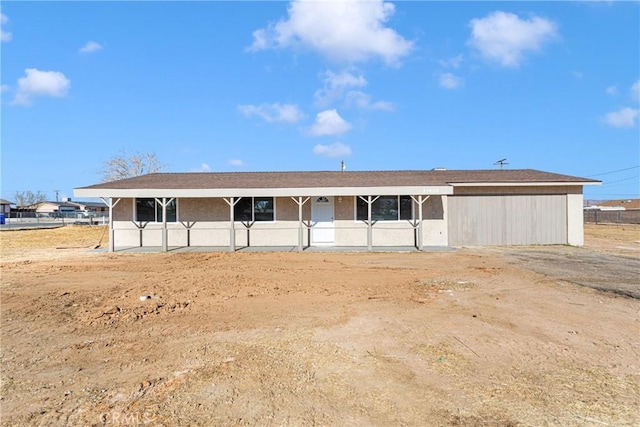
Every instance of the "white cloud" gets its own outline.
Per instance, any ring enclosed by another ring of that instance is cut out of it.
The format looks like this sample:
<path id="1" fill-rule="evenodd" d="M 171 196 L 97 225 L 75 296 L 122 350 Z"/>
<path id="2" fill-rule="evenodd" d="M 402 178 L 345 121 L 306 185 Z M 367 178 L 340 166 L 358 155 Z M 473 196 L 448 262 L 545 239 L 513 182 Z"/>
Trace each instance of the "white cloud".
<path id="1" fill-rule="evenodd" d="M 99 51 L 103 49 L 103 46 L 96 42 L 92 41 L 88 41 L 84 46 L 79 49 L 80 54 L 81 53 L 91 53 Z"/>
<path id="2" fill-rule="evenodd" d="M 612 127 L 621 128 L 634 127 L 640 111 L 637 109 L 626 107 L 617 111 L 611 112 L 605 115 L 604 119 L 605 123 Z"/>
<path id="3" fill-rule="evenodd" d="M 343 119 L 340 116 L 335 109 L 323 111 L 317 114 L 315 122 L 308 133 L 314 136 L 328 136 L 341 134 L 351 129 L 351 125 Z"/>
<path id="4" fill-rule="evenodd" d="M 304 114 L 299 110 L 298 106 L 291 104 L 286 104 L 274 103 L 272 104 L 262 104 L 257 106 L 253 105 L 240 105 L 238 108 L 245 116 L 249 117 L 256 116 L 260 117 L 266 121 L 271 123 L 276 122 L 291 123 L 295 123 L 304 118 Z"/>
<path id="5" fill-rule="evenodd" d="M 631 87 L 631 96 L 634 101 L 640 101 L 640 80 L 638 81 L 636 81 Z"/>
<path id="6" fill-rule="evenodd" d="M 353 106 L 362 109 L 370 109 L 392 111 L 394 106 L 389 102 L 383 101 L 372 102 L 370 95 L 359 90 L 351 90 L 364 87 L 369 83 L 363 76 L 346 71 L 337 74 L 331 71 L 324 72 L 323 88 L 318 90 L 314 95 L 316 105 L 320 107 L 326 107 L 331 104 L 344 99 L 346 106 Z"/>
<path id="7" fill-rule="evenodd" d="M 441 87 L 448 89 L 456 89 L 460 87 L 464 84 L 464 79 L 456 76 L 451 73 L 444 73 L 440 75 L 439 83 Z"/>
<path id="8" fill-rule="evenodd" d="M 231 159 L 227 161 L 230 166 L 238 167 L 240 167 L 244 166 L 244 162 L 242 160 L 238 159 Z"/>
<path id="9" fill-rule="evenodd" d="M 363 76 L 344 71 L 338 74 L 334 73 L 331 71 L 324 72 L 323 88 L 318 90 L 314 95 L 316 105 L 323 107 L 331 104 L 331 103 L 344 97 L 346 91 L 347 91 L 351 88 L 359 88 L 367 85 L 367 81 Z"/>
<path id="10" fill-rule="evenodd" d="M 452 68 L 456 69 L 459 68 L 462 63 L 464 59 L 464 55 L 460 54 L 455 57 L 446 59 L 444 60 L 440 60 L 439 62 L 442 67 L 448 68 Z"/>
<path id="11" fill-rule="evenodd" d="M 543 44 L 557 37 L 557 28 L 554 22 L 534 15 L 531 19 L 520 19 L 517 15 L 500 11 L 496 11 L 483 18 L 473 19 L 469 22 L 473 32 L 469 44 L 477 49 L 487 59 L 499 62 L 502 66 L 517 67 L 522 62 L 525 53 L 540 50 Z"/>
<path id="12" fill-rule="evenodd" d="M 4 93 L 9 91 L 11 88 L 9 85 L 3 84 L 1 85 L 0 86 L 0 93 Z"/>
<path id="13" fill-rule="evenodd" d="M 372 58 L 381 58 L 386 64 L 393 65 L 398 64 L 401 58 L 407 55 L 413 48 L 413 42 L 406 40 L 394 30 L 385 25 L 395 12 L 395 6 L 382 0 L 354 1 L 337 0 L 329 1 L 316 1 L 292 0 L 288 8 L 288 18 L 253 32 L 254 41 L 249 51 L 257 51 L 272 48 L 292 48 L 309 49 L 317 52 L 332 61 L 354 63 L 366 61 Z"/>
<path id="14" fill-rule="evenodd" d="M 614 85 L 607 87 L 605 90 L 606 94 L 614 96 L 613 95 L 619 94 L 618 93 L 618 87 L 615 85 Z"/>
<path id="15" fill-rule="evenodd" d="M 0 40 L 3 42 L 7 42 L 11 40 L 12 38 L 12 33 L 10 32 L 4 31 L 4 28 L 0 28 Z M 9 20 L 7 16 L 1 13 L 0 14 L 0 25 L 3 27 L 7 24 Z"/>
<path id="16" fill-rule="evenodd" d="M 330 157 L 345 157 L 351 155 L 352 151 L 350 147 L 346 145 L 339 142 L 337 142 L 330 145 L 326 145 L 320 144 L 315 145 L 313 149 L 313 154 L 316 155 Z"/>
<path id="17" fill-rule="evenodd" d="M 360 109 L 367 110 L 372 110 L 393 111 L 394 107 L 393 103 L 385 101 L 380 101 L 372 102 L 370 95 L 360 91 L 350 91 L 345 95 L 346 105 L 349 106 L 354 106 Z"/>
<path id="18" fill-rule="evenodd" d="M 65 77 L 63 73 L 55 71 L 41 71 L 35 68 L 25 69 L 26 76 L 22 78 L 18 79 L 18 89 L 12 104 L 28 106 L 32 103 L 33 98 L 46 96 L 53 97 L 62 97 L 66 96 L 70 87 L 70 80 Z"/>
<path id="19" fill-rule="evenodd" d="M 211 170 L 209 164 L 203 162 L 199 167 L 191 170 L 191 172 L 210 172 Z"/>

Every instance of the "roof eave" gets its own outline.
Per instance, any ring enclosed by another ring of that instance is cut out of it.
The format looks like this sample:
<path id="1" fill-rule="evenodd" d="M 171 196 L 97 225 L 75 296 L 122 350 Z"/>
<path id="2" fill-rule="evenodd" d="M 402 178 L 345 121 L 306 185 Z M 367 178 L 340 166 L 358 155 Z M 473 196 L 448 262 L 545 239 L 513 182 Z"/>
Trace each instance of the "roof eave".
<path id="1" fill-rule="evenodd" d="M 449 195 L 453 194 L 453 188 L 449 186 L 400 186 L 386 187 L 324 187 L 302 188 L 255 188 L 205 189 L 138 189 L 78 188 L 74 190 L 74 197 L 105 197 L 128 198 L 166 197 L 201 198 L 228 197 L 285 197 L 308 196 L 346 196 L 369 195 Z"/>
<path id="2" fill-rule="evenodd" d="M 601 185 L 601 181 L 583 181 L 567 182 L 558 181 L 554 182 L 466 182 L 448 183 L 454 187 L 504 187 L 541 186 L 573 186 L 596 185 Z"/>

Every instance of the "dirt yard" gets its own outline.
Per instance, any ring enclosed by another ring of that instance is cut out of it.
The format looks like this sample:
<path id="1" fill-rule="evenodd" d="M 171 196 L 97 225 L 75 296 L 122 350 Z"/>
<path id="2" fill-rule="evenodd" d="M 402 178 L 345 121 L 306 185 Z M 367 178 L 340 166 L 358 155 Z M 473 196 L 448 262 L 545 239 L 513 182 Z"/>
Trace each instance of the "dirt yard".
<path id="1" fill-rule="evenodd" d="M 53 230 L 0 232 L 1 265 L 1 425 L 65 426 L 138 425 L 185 426 L 199 425 L 446 426 L 640 426 L 640 226 L 586 226 L 586 247 L 463 248 L 450 252 L 398 253 L 227 253 L 109 254 L 90 251 L 99 244 L 107 246 L 103 227 L 69 227 Z"/>

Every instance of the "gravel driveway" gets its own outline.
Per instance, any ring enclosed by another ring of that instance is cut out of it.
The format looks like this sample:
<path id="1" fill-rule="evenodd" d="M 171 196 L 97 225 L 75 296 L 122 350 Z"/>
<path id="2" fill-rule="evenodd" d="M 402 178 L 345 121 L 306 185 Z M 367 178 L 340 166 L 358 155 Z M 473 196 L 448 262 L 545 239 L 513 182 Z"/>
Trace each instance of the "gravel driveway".
<path id="1" fill-rule="evenodd" d="M 500 249 L 510 261 L 533 271 L 587 287 L 640 299 L 640 259 L 597 252 L 586 248 L 553 247 L 540 249 L 530 248 L 510 248 Z"/>

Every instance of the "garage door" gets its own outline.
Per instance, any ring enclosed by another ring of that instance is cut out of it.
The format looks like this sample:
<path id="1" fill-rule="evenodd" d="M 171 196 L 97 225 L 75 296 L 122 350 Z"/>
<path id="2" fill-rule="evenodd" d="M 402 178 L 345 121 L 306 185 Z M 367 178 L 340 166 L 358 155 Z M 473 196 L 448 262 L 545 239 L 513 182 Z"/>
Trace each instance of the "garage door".
<path id="1" fill-rule="evenodd" d="M 448 226 L 449 244 L 453 246 L 472 245 L 516 245 L 539 244 L 567 244 L 567 204 L 566 195 L 511 195 L 509 196 L 448 196 Z"/>

